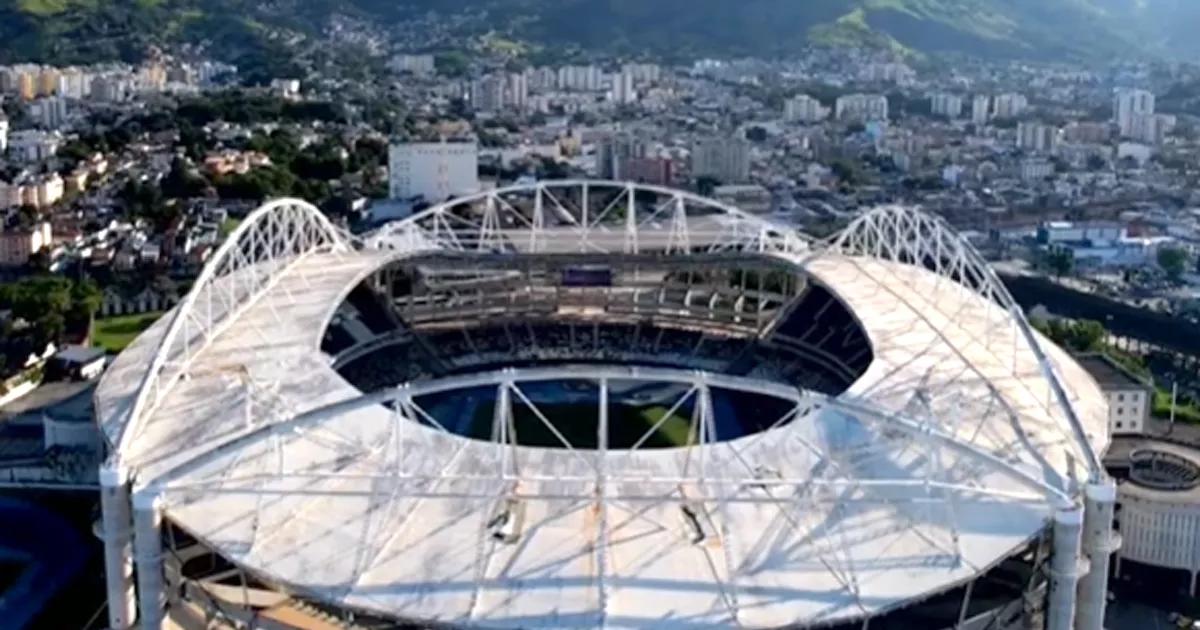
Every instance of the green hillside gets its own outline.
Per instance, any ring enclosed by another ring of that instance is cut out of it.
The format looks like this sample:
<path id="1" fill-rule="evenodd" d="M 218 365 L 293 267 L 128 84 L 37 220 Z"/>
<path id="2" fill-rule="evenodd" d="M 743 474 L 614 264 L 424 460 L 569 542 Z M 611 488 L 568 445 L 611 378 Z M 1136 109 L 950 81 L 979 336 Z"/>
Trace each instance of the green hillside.
<path id="1" fill-rule="evenodd" d="M 709 55 L 785 55 L 811 44 L 864 45 L 922 52 L 952 51 L 999 57 L 1048 58 L 1105 58 L 1114 53 L 1145 50 L 1178 52 L 1200 47 L 1194 33 L 1180 24 L 1197 24 L 1200 2 L 1185 0 L 301 0 L 282 0 L 265 5 L 247 0 L 0 0 L 0 62 L 24 59 L 70 62 L 136 57 L 148 44 L 210 40 L 212 49 L 228 56 L 261 50 L 267 32 L 280 28 L 301 32 L 317 32 L 334 13 L 348 13 L 391 25 L 430 12 L 449 14 L 470 10 L 477 18 L 456 35 L 471 35 L 490 30 L 553 52 L 572 50 L 627 54 L 652 53 L 681 59 Z"/>

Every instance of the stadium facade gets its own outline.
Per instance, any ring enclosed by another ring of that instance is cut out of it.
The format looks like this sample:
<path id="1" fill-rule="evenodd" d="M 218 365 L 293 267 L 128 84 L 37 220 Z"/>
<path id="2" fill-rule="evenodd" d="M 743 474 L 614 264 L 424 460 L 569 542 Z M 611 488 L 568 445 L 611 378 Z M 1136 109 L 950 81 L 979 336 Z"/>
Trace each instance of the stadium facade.
<path id="1" fill-rule="evenodd" d="M 1106 402 L 1096 383 L 1071 358 L 1033 331 L 1001 283 L 968 243 L 936 218 L 896 206 L 869 211 L 831 238 L 818 239 L 688 192 L 615 182 L 563 180 L 506 188 L 448 202 L 363 236 L 348 236 L 302 200 L 279 200 L 252 212 L 212 258 L 185 300 L 115 359 L 96 392 L 96 414 L 111 451 L 100 477 L 111 627 L 161 628 L 166 618 L 284 625 L 312 617 L 347 627 L 747 627 L 1100 629 L 1104 613 L 1115 489 L 1097 456 L 1109 443 Z"/>

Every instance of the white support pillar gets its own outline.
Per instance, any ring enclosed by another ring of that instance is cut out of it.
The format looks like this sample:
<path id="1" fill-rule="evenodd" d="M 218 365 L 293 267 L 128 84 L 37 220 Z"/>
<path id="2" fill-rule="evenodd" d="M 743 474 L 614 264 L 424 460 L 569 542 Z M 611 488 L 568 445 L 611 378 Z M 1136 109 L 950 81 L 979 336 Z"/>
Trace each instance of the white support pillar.
<path id="1" fill-rule="evenodd" d="M 1078 609 L 1075 625 L 1076 630 L 1103 630 L 1107 594 L 1108 574 L 1111 554 L 1120 547 L 1120 537 L 1111 530 L 1116 500 L 1116 484 L 1109 479 L 1087 485 L 1085 492 L 1085 514 L 1082 546 L 1090 565 L 1090 570 L 1078 585 Z"/>
<path id="2" fill-rule="evenodd" d="M 140 623 L 140 630 L 161 630 L 165 598 L 161 535 L 161 506 L 157 492 L 149 489 L 141 489 L 133 495 L 134 521 L 134 549 L 137 568 L 138 608 Z"/>
<path id="3" fill-rule="evenodd" d="M 126 471 L 118 465 L 106 463 L 100 467 L 99 476 L 101 487 L 101 527 L 98 533 L 103 541 L 109 626 L 111 630 L 125 630 L 132 627 L 135 619 L 131 540 L 130 505 Z"/>
<path id="4" fill-rule="evenodd" d="M 1052 543 L 1053 547 L 1049 573 L 1048 603 L 1046 617 L 1046 630 L 1072 630 L 1076 608 L 1077 586 L 1079 579 L 1086 569 L 1086 562 L 1081 556 L 1081 538 L 1083 526 L 1083 510 L 1077 506 L 1057 510 L 1054 517 Z"/>

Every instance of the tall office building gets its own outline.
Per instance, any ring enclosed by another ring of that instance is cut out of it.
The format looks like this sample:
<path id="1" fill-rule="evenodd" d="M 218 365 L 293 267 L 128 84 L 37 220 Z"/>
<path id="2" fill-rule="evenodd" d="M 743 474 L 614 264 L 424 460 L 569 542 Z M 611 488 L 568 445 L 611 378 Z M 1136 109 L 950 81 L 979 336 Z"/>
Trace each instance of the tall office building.
<path id="1" fill-rule="evenodd" d="M 692 176 L 696 178 L 705 177 L 712 177 L 725 184 L 743 183 L 749 180 L 750 156 L 750 142 L 738 134 L 733 137 L 725 137 L 711 138 L 699 141 L 693 145 L 691 159 Z"/>
<path id="2" fill-rule="evenodd" d="M 478 166 L 478 147 L 476 142 L 443 142 L 429 143 L 402 143 L 392 144 L 389 149 L 389 190 L 391 198 L 404 200 L 422 198 L 430 202 L 439 202 L 449 197 L 473 193 L 479 191 Z"/>
<path id="3" fill-rule="evenodd" d="M 1155 113 L 1155 95 L 1147 91 L 1138 89 L 1120 89 L 1114 94 L 1113 116 L 1122 137 L 1135 137 L 1139 125 L 1147 124 L 1140 121 L 1140 117 L 1151 116 Z"/>

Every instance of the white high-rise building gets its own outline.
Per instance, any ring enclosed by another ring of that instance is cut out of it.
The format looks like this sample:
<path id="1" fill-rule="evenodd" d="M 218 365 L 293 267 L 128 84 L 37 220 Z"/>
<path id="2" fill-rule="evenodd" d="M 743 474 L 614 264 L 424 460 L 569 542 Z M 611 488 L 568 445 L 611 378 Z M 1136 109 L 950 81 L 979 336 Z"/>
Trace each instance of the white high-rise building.
<path id="1" fill-rule="evenodd" d="M 829 109 L 823 106 L 817 99 L 805 94 L 800 94 L 785 102 L 784 109 L 784 119 L 791 122 L 812 123 L 824 120 L 829 115 Z"/>
<path id="2" fill-rule="evenodd" d="M 659 82 L 661 78 L 661 68 L 659 65 L 650 63 L 629 63 L 623 65 L 622 72 L 631 75 L 635 84 L 654 84 Z"/>
<path id="3" fill-rule="evenodd" d="M 478 147 L 476 141 L 466 142 L 404 143 L 392 144 L 389 149 L 389 190 L 391 198 L 404 200 L 422 198 L 430 202 L 439 202 L 449 197 L 470 194 L 479 191 L 478 166 Z"/>
<path id="4" fill-rule="evenodd" d="M 0 155 L 7 151 L 8 147 L 9 122 L 2 112 L 0 112 Z"/>
<path id="5" fill-rule="evenodd" d="M 521 110 L 526 109 L 529 103 L 529 83 L 528 76 L 525 72 L 508 73 L 506 80 L 506 85 L 504 97 L 504 103 L 509 107 Z"/>
<path id="6" fill-rule="evenodd" d="M 1057 150 L 1060 131 L 1057 127 L 1035 122 L 1020 122 L 1017 129 L 1017 147 L 1030 152 L 1045 153 L 1053 153 Z"/>
<path id="7" fill-rule="evenodd" d="M 725 184 L 748 182 L 750 165 L 750 142 L 740 135 L 733 137 L 725 137 L 705 139 L 694 144 L 692 149 L 691 164 L 693 177 L 712 177 Z"/>
<path id="8" fill-rule="evenodd" d="M 69 68 L 63 70 L 58 77 L 57 94 L 64 97 L 77 100 L 81 100 L 90 96 L 92 76 L 90 73 L 77 68 Z"/>
<path id="9" fill-rule="evenodd" d="M 1015 118 L 1021 115 L 1028 107 L 1028 100 L 1024 95 L 1017 93 L 998 94 L 995 98 L 994 118 L 1005 119 Z"/>
<path id="10" fill-rule="evenodd" d="M 593 65 L 585 66 L 562 66 L 558 72 L 558 85 L 560 89 L 580 91 L 598 91 L 602 89 L 603 75 L 600 67 Z"/>
<path id="11" fill-rule="evenodd" d="M 977 125 L 984 125 L 989 121 L 991 113 L 991 97 L 988 95 L 975 95 L 972 101 L 972 122 Z"/>
<path id="12" fill-rule="evenodd" d="M 1134 138 L 1139 126 L 1148 124 L 1139 120 L 1140 117 L 1151 116 L 1155 113 L 1155 96 L 1149 91 L 1137 89 L 1119 89 L 1114 96 L 1113 115 L 1122 137 Z"/>
<path id="13" fill-rule="evenodd" d="M 961 117 L 963 106 L 963 98 L 957 95 L 945 93 L 936 93 L 931 96 L 931 112 L 935 115 L 945 116 L 952 119 Z"/>
<path id="14" fill-rule="evenodd" d="M 637 95 L 634 88 L 634 78 L 632 73 L 623 70 L 615 73 L 611 76 L 612 88 L 611 96 L 613 101 L 618 104 L 629 104 L 637 101 Z"/>
<path id="15" fill-rule="evenodd" d="M 850 94 L 838 98 L 835 105 L 835 116 L 838 120 L 867 122 L 888 120 L 889 112 L 888 100 L 886 96 L 873 94 Z"/>

